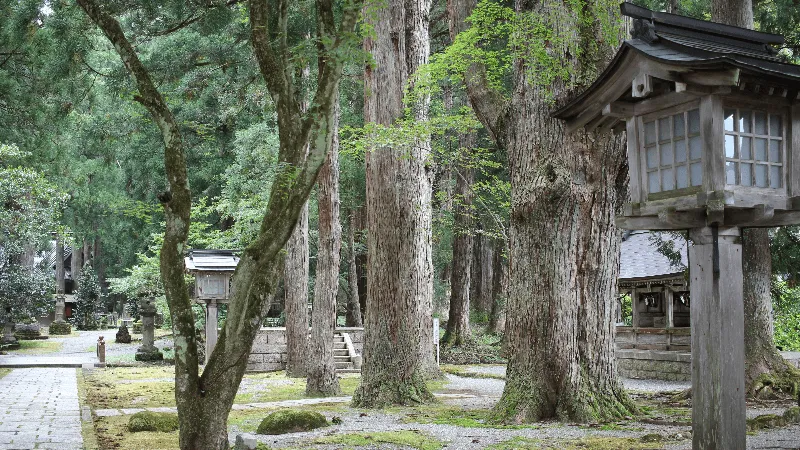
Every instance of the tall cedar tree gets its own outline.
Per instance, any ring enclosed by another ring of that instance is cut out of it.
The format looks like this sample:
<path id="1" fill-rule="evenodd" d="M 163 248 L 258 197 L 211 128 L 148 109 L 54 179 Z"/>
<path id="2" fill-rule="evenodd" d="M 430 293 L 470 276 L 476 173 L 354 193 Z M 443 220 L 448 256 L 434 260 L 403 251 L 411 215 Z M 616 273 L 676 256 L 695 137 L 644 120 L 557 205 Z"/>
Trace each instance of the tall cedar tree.
<path id="1" fill-rule="evenodd" d="M 353 405 L 361 407 L 381 407 L 388 404 L 408 404 L 432 401 L 433 397 L 426 387 L 425 378 L 434 372 L 432 326 L 433 269 L 431 240 L 432 220 L 431 202 L 432 192 L 432 171 L 428 168 L 431 143 L 427 140 L 412 145 L 372 149 L 366 156 L 367 214 L 367 280 L 367 301 L 365 323 L 364 359 L 361 382 L 354 396 Z M 364 121 L 389 127 L 404 114 L 404 90 L 410 78 L 421 65 L 427 62 L 429 47 L 428 33 L 430 0 L 391 0 L 364 17 L 375 32 L 365 40 L 364 48 L 373 55 L 374 66 L 366 68 Z M 412 106 L 416 118 L 424 120 L 427 114 L 427 100 Z"/>
<path id="2" fill-rule="evenodd" d="M 166 223 L 164 240 L 160 255 L 160 270 L 172 319 L 175 344 L 175 392 L 180 424 L 180 449 L 228 449 L 227 418 L 246 367 L 247 357 L 283 268 L 283 249 L 297 221 L 331 145 L 336 94 L 344 60 L 360 10 L 359 3 L 346 3 L 338 29 L 332 1 L 316 0 L 316 22 L 319 56 L 317 83 L 311 107 L 304 114 L 294 94 L 295 86 L 287 42 L 288 22 L 288 1 L 279 1 L 272 5 L 262 1 L 250 1 L 251 40 L 259 67 L 277 111 L 280 142 L 279 149 L 280 164 L 257 238 L 243 253 L 234 277 L 234 288 L 226 322 L 214 351 L 201 376 L 199 369 L 192 304 L 184 278 L 184 253 L 190 222 L 191 197 L 188 184 L 185 152 L 179 127 L 173 115 L 116 19 L 94 0 L 78 0 L 79 5 L 109 40 L 135 81 L 139 93 L 134 98 L 147 109 L 161 133 L 165 145 L 164 160 L 169 189 L 159 196 L 165 211 Z"/>
<path id="3" fill-rule="evenodd" d="M 568 68 L 569 80 L 557 76 L 545 83 L 537 79 L 545 69 L 534 70 L 535 56 L 513 55 L 511 98 L 506 100 L 487 83 L 487 69 L 475 60 L 465 77 L 472 107 L 499 147 L 508 151 L 512 196 L 509 240 L 511 273 L 505 338 L 508 358 L 506 386 L 495 411 L 509 422 L 528 422 L 551 418 L 581 422 L 612 419 L 629 415 L 635 408 L 617 378 L 614 356 L 613 300 L 617 290 L 620 239 L 614 219 L 626 197 L 626 163 L 623 137 L 604 131 L 567 134 L 563 123 L 550 117 L 554 99 L 563 100 L 586 88 L 607 63 L 614 50 L 602 25 L 619 21 L 612 6 L 585 0 L 569 2 L 516 0 L 515 13 L 521 24 L 542 20 L 554 37 L 555 43 L 542 49 L 555 67 Z M 460 31 L 466 29 L 465 20 L 474 8 L 474 0 L 449 0 L 449 18 Z M 517 38 L 522 42 L 536 42 L 523 34 Z M 514 30 L 519 33 L 536 33 L 536 24 L 532 30 Z M 568 46 L 558 44 L 559 40 L 573 43 Z"/>
<path id="4" fill-rule="evenodd" d="M 745 349 L 745 381 L 748 394 L 752 395 L 766 386 L 787 389 L 794 389 L 795 383 L 775 383 L 774 376 L 781 378 L 788 376 L 798 378 L 800 374 L 785 361 L 775 346 L 774 337 L 771 285 L 772 271 L 769 230 L 764 228 L 743 229 L 743 246 L 742 250 L 743 268 L 743 281 Z M 754 29 L 754 21 L 752 0 L 713 0 L 711 7 L 713 21 L 749 29 Z"/>

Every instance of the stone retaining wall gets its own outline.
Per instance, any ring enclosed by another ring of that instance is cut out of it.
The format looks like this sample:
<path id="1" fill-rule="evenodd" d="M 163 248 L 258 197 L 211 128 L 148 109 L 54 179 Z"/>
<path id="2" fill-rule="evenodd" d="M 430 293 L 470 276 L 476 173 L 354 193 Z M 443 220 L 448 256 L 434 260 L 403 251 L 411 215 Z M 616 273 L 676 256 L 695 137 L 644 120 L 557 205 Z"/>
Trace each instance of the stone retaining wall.
<path id="1" fill-rule="evenodd" d="M 640 350 L 632 349 L 618 349 L 616 353 L 618 374 L 623 377 L 642 379 L 654 379 L 670 381 L 691 381 L 691 353 L 668 351 Z"/>
<path id="2" fill-rule="evenodd" d="M 285 367 L 287 354 L 286 335 L 286 331 L 285 327 L 265 327 L 258 331 L 252 347 L 248 360 L 247 371 L 256 371 L 258 372 L 283 370 Z M 335 332 L 347 333 L 350 335 L 355 351 L 359 354 L 363 354 L 363 328 L 337 328 Z"/>

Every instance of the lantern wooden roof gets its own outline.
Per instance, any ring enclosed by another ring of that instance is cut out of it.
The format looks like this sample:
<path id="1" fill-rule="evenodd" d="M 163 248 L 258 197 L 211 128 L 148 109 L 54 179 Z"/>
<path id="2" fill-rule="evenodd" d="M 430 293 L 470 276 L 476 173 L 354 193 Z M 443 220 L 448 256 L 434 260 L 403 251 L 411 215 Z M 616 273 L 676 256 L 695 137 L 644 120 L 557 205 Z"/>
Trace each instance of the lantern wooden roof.
<path id="1" fill-rule="evenodd" d="M 783 36 L 653 11 L 624 2 L 621 6 L 621 13 L 633 19 L 632 39 L 625 40 L 617 54 L 597 80 L 584 92 L 554 113 L 554 117 L 566 120 L 568 132 L 580 128 L 614 128 L 623 124 L 625 118 L 635 115 L 640 106 L 647 108 L 648 96 L 662 96 L 658 101 L 663 104 L 680 100 L 680 94 L 694 94 L 727 93 L 726 89 L 776 98 L 784 102 L 800 99 L 800 67 L 786 62 L 773 46 L 784 44 Z M 663 98 L 670 92 L 673 98 Z"/>
<path id="2" fill-rule="evenodd" d="M 190 250 L 188 255 L 185 259 L 186 270 L 190 273 L 203 272 L 234 272 L 239 261 L 239 257 L 235 253 L 237 252 L 230 250 L 221 250 L 206 249 L 202 250 Z"/>

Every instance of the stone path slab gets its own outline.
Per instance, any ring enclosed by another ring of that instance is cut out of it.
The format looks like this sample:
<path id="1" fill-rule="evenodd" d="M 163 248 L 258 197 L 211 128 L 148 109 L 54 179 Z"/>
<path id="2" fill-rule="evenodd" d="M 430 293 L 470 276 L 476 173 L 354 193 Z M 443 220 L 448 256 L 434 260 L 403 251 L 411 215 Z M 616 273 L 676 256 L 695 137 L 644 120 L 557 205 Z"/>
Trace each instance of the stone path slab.
<path id="1" fill-rule="evenodd" d="M 79 368 L 86 364 L 93 365 L 99 362 L 96 357 L 88 356 L 34 356 L 12 355 L 0 355 L 0 368 L 34 368 L 38 367 L 57 368 Z"/>
<path id="2" fill-rule="evenodd" d="M 78 450 L 83 448 L 81 429 L 80 408 L 78 398 L 76 370 L 67 368 L 22 368 L 13 370 L 0 380 L 0 450 L 11 449 L 45 449 Z"/>

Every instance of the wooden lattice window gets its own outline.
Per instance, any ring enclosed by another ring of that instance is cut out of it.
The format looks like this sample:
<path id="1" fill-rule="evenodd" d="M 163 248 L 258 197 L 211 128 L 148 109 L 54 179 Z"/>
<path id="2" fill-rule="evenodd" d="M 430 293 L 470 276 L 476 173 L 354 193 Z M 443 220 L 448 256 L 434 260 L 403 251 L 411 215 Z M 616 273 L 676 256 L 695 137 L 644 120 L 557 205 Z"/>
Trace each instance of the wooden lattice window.
<path id="1" fill-rule="evenodd" d="M 644 123 L 644 134 L 643 138 L 646 163 L 646 182 L 650 194 L 702 185 L 702 142 L 700 134 L 700 116 L 698 108 L 687 111 L 673 114 Z"/>
<path id="2" fill-rule="evenodd" d="M 783 180 L 784 140 L 783 120 L 781 114 L 769 114 L 763 111 L 731 108 L 724 111 L 725 141 L 724 145 L 726 161 L 725 166 L 726 184 L 730 185 L 751 186 L 762 188 L 781 189 L 784 184 Z"/>

